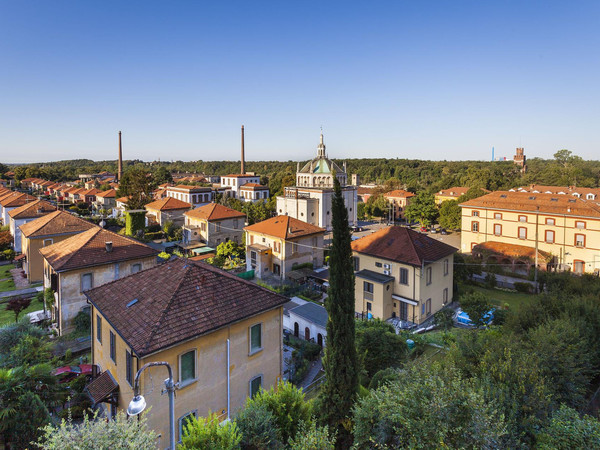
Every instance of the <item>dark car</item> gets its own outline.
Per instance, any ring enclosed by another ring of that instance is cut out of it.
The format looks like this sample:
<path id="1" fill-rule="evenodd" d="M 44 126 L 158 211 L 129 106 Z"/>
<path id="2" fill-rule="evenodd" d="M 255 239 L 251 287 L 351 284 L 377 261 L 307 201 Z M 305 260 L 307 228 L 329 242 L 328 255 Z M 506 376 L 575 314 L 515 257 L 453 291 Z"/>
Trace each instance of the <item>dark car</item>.
<path id="1" fill-rule="evenodd" d="M 353 226 L 352 228 L 351 226 L 351 231 L 356 232 L 360 232 L 364 231 L 364 228 L 363 228 L 359 226 Z"/>
<path id="2" fill-rule="evenodd" d="M 440 231 L 441 234 L 444 235 L 445 235 L 449 234 L 447 230 L 442 228 Z"/>
<path id="3" fill-rule="evenodd" d="M 53 373 L 53 375 L 59 377 L 59 383 L 66 383 L 71 381 L 81 375 L 92 377 L 93 366 L 90 364 L 82 364 L 78 366 L 64 366 L 57 369 Z"/>

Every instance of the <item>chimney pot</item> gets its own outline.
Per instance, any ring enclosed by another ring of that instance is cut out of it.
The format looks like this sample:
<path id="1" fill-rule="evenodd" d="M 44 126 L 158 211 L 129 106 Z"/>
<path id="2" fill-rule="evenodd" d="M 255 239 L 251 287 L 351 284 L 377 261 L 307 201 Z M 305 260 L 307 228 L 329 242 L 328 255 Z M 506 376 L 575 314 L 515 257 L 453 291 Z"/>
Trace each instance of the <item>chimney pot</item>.
<path id="1" fill-rule="evenodd" d="M 106 251 L 108 253 L 112 252 L 113 246 L 113 245 L 112 241 L 108 241 L 104 243 L 106 244 L 105 245 Z"/>

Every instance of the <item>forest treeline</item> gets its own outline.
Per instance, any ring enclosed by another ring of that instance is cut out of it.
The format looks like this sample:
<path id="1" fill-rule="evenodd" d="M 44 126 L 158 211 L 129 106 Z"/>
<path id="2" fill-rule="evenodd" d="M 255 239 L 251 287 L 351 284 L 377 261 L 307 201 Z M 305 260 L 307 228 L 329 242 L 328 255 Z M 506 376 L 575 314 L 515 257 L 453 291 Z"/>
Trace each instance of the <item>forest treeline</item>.
<path id="1" fill-rule="evenodd" d="M 434 161 L 411 159 L 394 159 L 374 158 L 334 160 L 338 164 L 347 163 L 349 174 L 358 174 L 362 183 L 374 183 L 400 187 L 415 192 L 424 190 L 434 192 L 455 186 L 477 187 L 492 190 L 508 189 L 523 185 L 534 184 L 592 187 L 600 187 L 600 161 L 586 161 L 567 150 L 556 151 L 553 159 L 532 158 L 527 161 L 527 173 L 521 173 L 520 168 L 511 161 Z M 0 174 L 10 169 L 14 171 L 18 179 L 37 177 L 54 181 L 75 180 L 80 173 L 116 172 L 117 161 L 96 161 L 81 159 L 42 163 L 0 167 Z M 222 175 L 239 172 L 239 161 L 183 161 L 146 163 L 140 160 L 127 160 L 125 164 L 125 170 L 135 167 L 143 167 L 152 172 L 163 166 L 171 172 L 194 172 L 212 175 Z M 246 170 L 261 175 L 263 183 L 268 183 L 272 194 L 280 193 L 284 186 L 293 183 L 297 166 L 296 161 L 247 161 Z"/>

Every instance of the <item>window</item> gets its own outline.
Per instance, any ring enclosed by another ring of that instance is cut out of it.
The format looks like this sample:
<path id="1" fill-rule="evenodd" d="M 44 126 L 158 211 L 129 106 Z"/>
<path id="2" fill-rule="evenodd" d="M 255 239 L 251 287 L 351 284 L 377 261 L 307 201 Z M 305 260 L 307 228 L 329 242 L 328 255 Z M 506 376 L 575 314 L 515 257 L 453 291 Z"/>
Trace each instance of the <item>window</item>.
<path id="1" fill-rule="evenodd" d="M 584 272 L 584 261 L 579 260 L 575 260 L 573 261 L 574 273 L 579 274 L 583 274 Z"/>
<path id="2" fill-rule="evenodd" d="M 479 232 L 479 222 L 472 222 L 471 229 L 472 232 Z"/>
<path id="3" fill-rule="evenodd" d="M 443 291 L 443 298 L 442 298 L 444 306 L 448 301 L 448 288 L 445 288 Z"/>
<path id="4" fill-rule="evenodd" d="M 372 283 L 365 281 L 363 283 L 363 289 L 365 292 L 372 293 L 374 292 L 374 286 Z"/>
<path id="5" fill-rule="evenodd" d="M 586 225 L 584 221 L 576 221 L 575 223 L 575 227 L 579 229 L 585 229 L 586 227 Z"/>
<path id="6" fill-rule="evenodd" d="M 43 242 L 43 246 L 45 247 L 53 244 L 53 239 L 49 238 L 51 239 L 44 239 Z"/>
<path id="7" fill-rule="evenodd" d="M 193 417 L 191 416 L 196 417 L 197 415 L 196 411 L 192 411 L 179 418 L 178 422 L 179 426 L 179 440 L 180 442 L 184 434 L 185 427 L 191 419 Z"/>
<path id="8" fill-rule="evenodd" d="M 251 398 L 255 396 L 260 390 L 262 386 L 262 375 L 259 375 L 250 380 L 249 386 L 249 390 L 250 396 Z"/>
<path id="9" fill-rule="evenodd" d="M 315 247 L 316 247 L 318 242 L 317 241 L 317 237 L 313 237 L 312 240 L 312 246 Z"/>
<path id="10" fill-rule="evenodd" d="M 216 223 L 215 226 L 215 232 L 220 232 L 221 230 L 221 225 L 220 223 Z"/>
<path id="11" fill-rule="evenodd" d="M 519 215 L 518 218 L 519 222 L 527 222 L 527 216 L 523 215 Z"/>
<path id="12" fill-rule="evenodd" d="M 376 262 L 375 265 L 376 267 L 380 268 L 382 267 L 382 263 L 378 262 Z"/>
<path id="13" fill-rule="evenodd" d="M 126 379 L 130 386 L 133 386 L 133 360 L 132 355 L 130 351 L 126 350 Z"/>
<path id="14" fill-rule="evenodd" d="M 497 220 L 501 220 L 502 218 L 502 214 L 500 213 L 494 213 L 494 219 Z"/>
<path id="15" fill-rule="evenodd" d="M 497 236 L 501 236 L 502 234 L 502 225 L 500 224 L 495 224 L 494 227 L 494 234 Z"/>
<path id="16" fill-rule="evenodd" d="M 518 238 L 521 239 L 527 239 L 527 228 L 523 227 L 519 227 L 518 230 Z"/>
<path id="17" fill-rule="evenodd" d="M 443 265 L 444 263 L 444 276 L 447 276 L 449 272 L 449 260 L 447 259 L 445 259 Z"/>
<path id="18" fill-rule="evenodd" d="M 278 253 L 280 252 L 280 244 L 281 246 L 280 242 L 275 241 L 273 244 L 273 250 Z"/>
<path id="19" fill-rule="evenodd" d="M 408 269 L 404 268 L 400 268 L 400 284 L 407 285 L 408 285 Z"/>
<path id="20" fill-rule="evenodd" d="M 548 243 L 554 243 L 554 231 L 550 230 L 546 230 L 545 235 L 545 241 Z"/>
<path id="21" fill-rule="evenodd" d="M 479 217 L 479 211 L 472 211 L 472 216 L 475 217 Z"/>
<path id="22" fill-rule="evenodd" d="M 581 234 L 575 234 L 575 246 L 578 247 L 585 247 L 585 235 Z"/>
<path id="23" fill-rule="evenodd" d="M 426 284 L 429 285 L 431 284 L 432 280 L 432 269 L 431 267 L 427 267 L 426 270 Z"/>
<path id="24" fill-rule="evenodd" d="M 262 324 L 259 323 L 250 327 L 250 354 L 253 354 L 261 350 L 262 350 Z"/>
<path id="25" fill-rule="evenodd" d="M 238 219 L 233 219 L 233 228 L 236 229 L 238 228 Z"/>
<path id="26" fill-rule="evenodd" d="M 431 313 L 431 298 L 428 298 L 426 302 L 426 314 L 428 317 Z"/>
<path id="27" fill-rule="evenodd" d="M 116 338 L 115 334 L 111 331 L 110 332 L 110 357 L 116 365 Z"/>
<path id="28" fill-rule="evenodd" d="M 179 356 L 179 381 L 181 386 L 187 385 L 193 382 L 196 378 L 196 350 L 191 350 L 184 353 Z"/>
<path id="29" fill-rule="evenodd" d="M 545 222 L 547 226 L 548 225 L 554 226 L 555 224 L 555 219 L 551 218 L 546 218 Z"/>
<path id="30" fill-rule="evenodd" d="M 366 302 L 367 311 L 370 312 L 372 311 L 372 303 L 370 302 Z"/>
<path id="31" fill-rule="evenodd" d="M 360 261 L 359 257 L 355 256 L 353 258 L 354 266 L 354 270 L 356 271 L 360 270 Z"/>
<path id="32" fill-rule="evenodd" d="M 96 319 L 96 328 L 97 334 L 96 332 L 97 339 L 100 344 L 102 343 L 102 320 L 99 314 L 97 314 Z"/>
<path id="33" fill-rule="evenodd" d="M 93 274 L 91 273 L 81 274 L 81 292 L 86 291 L 92 288 L 93 286 Z"/>
<path id="34" fill-rule="evenodd" d="M 141 271 L 141 263 L 135 263 L 137 264 L 132 264 L 131 273 L 136 273 Z"/>
<path id="35" fill-rule="evenodd" d="M 292 253 L 297 253 L 298 249 L 298 244 L 296 243 L 292 243 Z"/>

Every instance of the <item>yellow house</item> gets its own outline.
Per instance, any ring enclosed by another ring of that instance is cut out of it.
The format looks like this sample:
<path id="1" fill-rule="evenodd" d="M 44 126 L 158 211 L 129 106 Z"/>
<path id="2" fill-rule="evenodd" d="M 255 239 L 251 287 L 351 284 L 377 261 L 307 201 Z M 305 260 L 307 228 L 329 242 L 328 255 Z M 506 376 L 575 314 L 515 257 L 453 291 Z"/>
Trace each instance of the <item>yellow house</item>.
<path id="1" fill-rule="evenodd" d="M 173 222 L 177 226 L 184 226 L 184 213 L 192 208 L 191 204 L 172 197 L 166 197 L 155 201 L 145 205 L 148 221 L 156 223 L 162 226 L 169 221 Z"/>
<path id="2" fill-rule="evenodd" d="M 467 193 L 470 187 L 452 187 L 452 188 L 441 190 L 435 194 L 435 202 L 438 206 L 445 201 L 450 200 L 457 200 L 461 196 Z"/>
<path id="3" fill-rule="evenodd" d="M 178 387 L 175 400 L 176 439 L 181 440 L 182 425 L 189 415 L 205 416 L 212 412 L 219 414 L 221 421 L 233 414 L 262 387 L 268 389 L 280 379 L 283 364 L 282 347 L 283 305 L 288 299 L 212 266 L 184 259 L 176 259 L 145 271 L 85 292 L 92 306 L 92 361 L 104 372 L 86 388 L 96 405 L 108 403 L 113 414 L 118 410 L 125 410 L 133 397 L 134 378 L 138 369 L 148 362 L 164 361 L 170 364 Z M 160 393 L 168 371 L 160 367 L 143 371 L 140 380 L 141 393 L 151 408 L 149 415 L 149 426 L 161 436 L 157 446 L 164 448 L 169 439 L 168 398 Z"/>
<path id="4" fill-rule="evenodd" d="M 462 216 L 461 252 L 475 252 L 485 256 L 487 262 L 502 264 L 514 271 L 527 270 L 535 263 L 535 251 L 538 250 L 537 264 L 541 269 L 554 268 L 561 270 L 571 270 L 576 273 L 593 272 L 600 273 L 600 207 L 596 201 L 580 198 L 574 195 L 568 195 L 528 192 L 497 191 L 461 204 Z"/>
<path id="5" fill-rule="evenodd" d="M 451 301 L 453 296 L 453 256 L 457 249 L 449 245 L 407 228 L 391 226 L 352 242 L 355 267 L 355 311 L 364 316 L 370 315 L 382 319 L 395 318 L 415 324 L 421 324 Z"/>
<path id="6" fill-rule="evenodd" d="M 49 203 L 43 200 L 36 200 L 9 211 L 10 232 L 13 237 L 13 247 L 16 252 L 21 252 L 22 233 L 19 227 L 25 224 L 50 213 L 56 211 L 56 207 Z"/>
<path id="7" fill-rule="evenodd" d="M 44 260 L 44 288 L 51 288 L 55 293 L 55 302 L 52 312 L 53 321 L 57 324 L 60 336 L 73 329 L 72 320 L 81 311 L 88 307 L 85 291 L 123 277 L 155 266 L 158 252 L 150 247 L 135 240 L 94 226 L 90 229 L 63 241 L 40 249 L 39 251 Z"/>
<path id="8" fill-rule="evenodd" d="M 201 242 L 215 249 L 221 243 L 231 240 L 237 243 L 241 243 L 243 230 L 245 223 L 246 215 L 243 213 L 216 203 L 212 203 L 184 212 L 185 222 L 183 229 L 183 239 L 185 244 L 189 244 L 195 242 Z"/>
<path id="9" fill-rule="evenodd" d="M 21 245 L 21 251 L 24 256 L 23 268 L 27 276 L 30 283 L 43 281 L 44 266 L 43 259 L 39 251 L 42 248 L 62 241 L 82 232 L 97 227 L 93 224 L 64 211 L 56 211 L 42 217 L 27 223 L 20 226 L 22 236 Z"/>
<path id="10" fill-rule="evenodd" d="M 246 232 L 246 260 L 247 270 L 255 270 L 255 275 L 259 278 L 273 276 L 285 279 L 292 270 L 294 265 L 312 263 L 314 268 L 321 267 L 324 262 L 323 244 L 325 229 L 285 215 L 281 215 L 243 228 Z"/>

